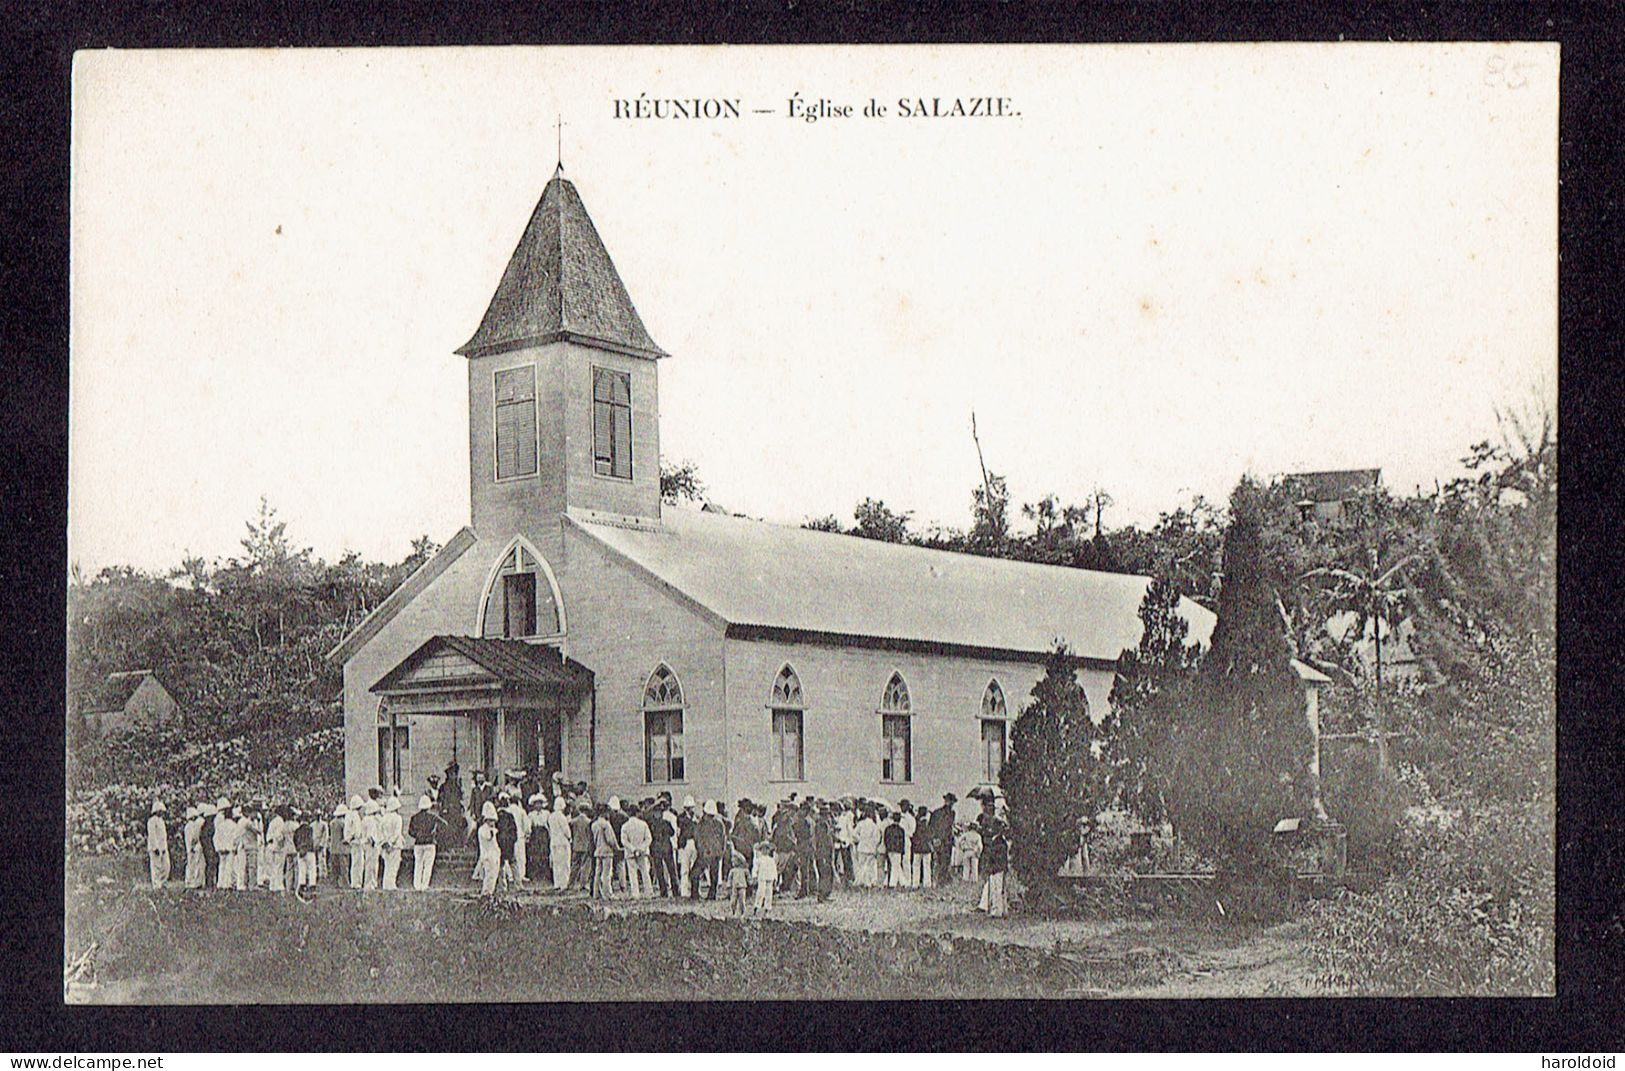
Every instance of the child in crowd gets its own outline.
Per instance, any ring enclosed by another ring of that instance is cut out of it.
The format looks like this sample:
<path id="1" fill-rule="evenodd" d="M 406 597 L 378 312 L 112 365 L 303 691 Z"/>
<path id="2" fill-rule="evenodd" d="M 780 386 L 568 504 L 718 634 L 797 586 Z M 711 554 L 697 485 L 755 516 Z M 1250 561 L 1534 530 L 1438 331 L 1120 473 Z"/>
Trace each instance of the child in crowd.
<path id="1" fill-rule="evenodd" d="M 764 916 L 772 910 L 773 891 L 778 878 L 778 867 L 773 845 L 770 840 L 764 840 L 755 845 L 752 877 L 758 886 L 753 907 L 757 915 Z"/>
<path id="2" fill-rule="evenodd" d="M 746 904 L 748 891 L 749 875 L 745 858 L 737 848 L 731 848 L 728 879 L 733 916 L 742 917 L 746 914 Z"/>
<path id="3" fill-rule="evenodd" d="M 956 850 L 959 856 L 962 875 L 966 881 L 974 882 L 980 880 L 979 862 L 983 847 L 981 835 L 974 825 L 966 825 L 958 835 Z"/>

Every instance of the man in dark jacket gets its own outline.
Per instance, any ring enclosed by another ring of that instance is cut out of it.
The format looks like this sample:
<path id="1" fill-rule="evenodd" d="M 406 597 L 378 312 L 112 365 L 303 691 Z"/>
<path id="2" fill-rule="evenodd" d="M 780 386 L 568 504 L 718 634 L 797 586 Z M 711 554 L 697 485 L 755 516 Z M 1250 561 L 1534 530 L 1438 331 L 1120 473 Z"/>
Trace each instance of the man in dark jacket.
<path id="1" fill-rule="evenodd" d="M 810 897 L 815 893 L 817 876 L 814 866 L 813 826 L 812 817 L 812 800 L 807 800 L 792 812 L 792 824 L 799 881 L 799 896 Z"/>
<path id="2" fill-rule="evenodd" d="M 413 888 L 419 891 L 427 890 L 431 882 L 435 860 L 445 836 L 447 823 L 441 813 L 426 803 L 427 796 L 419 800 L 419 807 L 410 820 L 407 831 L 413 841 Z"/>
<path id="3" fill-rule="evenodd" d="M 650 851 L 654 882 L 663 898 L 676 898 L 679 891 L 674 842 L 676 832 L 665 817 L 665 806 L 657 799 L 649 803 L 645 810 L 644 817 L 650 829 L 651 837 Z"/>
<path id="4" fill-rule="evenodd" d="M 493 800 L 495 794 L 493 786 L 487 782 L 485 772 L 477 770 L 473 774 L 473 780 L 469 790 L 468 808 L 467 813 L 474 817 L 474 823 L 468 831 L 468 837 L 471 843 L 477 843 L 478 822 L 483 812 L 484 803 Z"/>
<path id="5" fill-rule="evenodd" d="M 951 856 L 955 833 L 955 806 L 958 798 L 951 792 L 943 796 L 943 805 L 930 814 L 934 857 L 935 882 L 939 886 L 946 886 L 952 882 Z"/>
<path id="6" fill-rule="evenodd" d="M 793 895 L 798 879 L 798 860 L 796 851 L 795 820 L 796 816 L 794 806 L 789 800 L 782 800 L 773 815 L 771 837 L 775 850 L 774 854 L 778 865 L 778 890 L 785 895 Z"/>
<path id="7" fill-rule="evenodd" d="M 710 899 L 721 899 L 723 862 L 727 851 L 727 830 L 718 813 L 717 803 L 709 800 L 705 804 L 704 813 L 695 826 L 696 858 L 694 872 L 691 876 L 691 898 L 699 898 L 699 888 L 702 875 L 708 881 Z"/>
<path id="8" fill-rule="evenodd" d="M 626 857 L 624 847 L 622 847 L 622 830 L 629 816 L 623 808 L 621 800 L 616 796 L 611 796 L 608 802 L 609 809 L 607 815 L 615 834 L 614 875 L 615 882 L 624 892 L 629 889 L 626 874 Z"/>
<path id="9" fill-rule="evenodd" d="M 219 852 L 215 844 L 215 831 L 218 809 L 216 805 L 210 804 L 200 832 L 200 842 L 204 863 L 204 888 L 216 888 L 219 864 Z"/>
<path id="10" fill-rule="evenodd" d="M 819 902 L 828 902 L 832 893 L 835 844 L 833 823 L 827 805 L 819 805 L 812 820 L 811 835 L 812 861 L 816 876 L 816 895 Z"/>

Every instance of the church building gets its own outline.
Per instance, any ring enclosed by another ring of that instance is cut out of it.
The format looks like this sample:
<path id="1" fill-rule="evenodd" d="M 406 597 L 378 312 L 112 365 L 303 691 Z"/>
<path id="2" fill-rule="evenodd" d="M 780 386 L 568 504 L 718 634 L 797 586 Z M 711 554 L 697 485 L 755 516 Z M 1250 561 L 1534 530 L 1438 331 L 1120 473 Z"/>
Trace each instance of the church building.
<path id="1" fill-rule="evenodd" d="M 1096 717 L 1105 710 L 1116 657 L 1140 638 L 1139 608 L 1148 578 L 1001 560 L 862 539 L 661 503 L 658 368 L 669 356 L 647 332 L 573 184 L 557 172 L 546 186 L 473 337 L 458 350 L 468 370 L 470 521 L 328 654 L 343 667 L 347 792 L 398 783 L 410 811 L 426 779 L 455 759 L 464 773 L 522 768 L 589 782 L 596 797 L 642 798 L 668 788 L 675 798 L 773 801 L 792 794 L 934 801 L 998 780 L 1014 722 L 1056 639 L 1068 643 Z M 1209 610 L 1185 601 L 1192 639 L 1206 643 L 1215 621 Z"/>

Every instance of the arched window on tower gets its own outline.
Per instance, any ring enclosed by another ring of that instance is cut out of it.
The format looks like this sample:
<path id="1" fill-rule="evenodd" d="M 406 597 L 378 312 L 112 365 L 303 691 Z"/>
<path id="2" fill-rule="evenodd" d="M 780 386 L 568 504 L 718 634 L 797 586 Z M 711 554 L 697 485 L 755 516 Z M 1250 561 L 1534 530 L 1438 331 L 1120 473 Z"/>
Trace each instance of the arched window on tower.
<path id="1" fill-rule="evenodd" d="M 980 718 L 982 761 L 982 780 L 990 785 L 998 783 L 1007 754 L 1008 738 L 1008 710 L 1003 690 L 997 680 L 990 680 L 982 698 Z"/>
<path id="2" fill-rule="evenodd" d="M 884 690 L 879 708 L 882 724 L 882 743 L 881 780 L 886 782 L 905 783 L 912 781 L 911 752 L 911 705 L 908 687 L 900 673 L 894 672 Z"/>
<path id="3" fill-rule="evenodd" d="M 646 782 L 683 782 L 686 778 L 683 731 L 684 697 L 678 677 L 666 664 L 662 663 L 653 671 L 646 684 L 643 697 L 646 750 Z"/>
<path id="4" fill-rule="evenodd" d="M 522 543 L 517 543 L 509 549 L 486 592 L 482 617 L 481 635 L 486 638 L 547 638 L 562 635 L 563 629 L 554 587 L 545 567 L 535 553 Z"/>
<path id="5" fill-rule="evenodd" d="M 770 698 L 771 723 L 773 754 L 770 771 L 772 779 L 778 781 L 803 781 L 805 776 L 804 755 L 804 718 L 805 706 L 801 684 L 796 673 L 787 663 L 780 670 L 773 683 Z"/>

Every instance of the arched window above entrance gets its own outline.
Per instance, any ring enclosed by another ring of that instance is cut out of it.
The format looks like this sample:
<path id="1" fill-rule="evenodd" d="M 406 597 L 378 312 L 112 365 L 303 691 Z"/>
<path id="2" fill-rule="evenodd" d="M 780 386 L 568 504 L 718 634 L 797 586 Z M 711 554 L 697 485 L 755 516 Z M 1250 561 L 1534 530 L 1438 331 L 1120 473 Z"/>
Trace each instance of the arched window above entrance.
<path id="1" fill-rule="evenodd" d="M 516 540 L 506 551 L 493 570 L 482 600 L 480 615 L 480 636 L 487 638 L 531 638 L 546 639 L 563 636 L 564 624 L 556 583 L 544 560 L 524 540 Z"/>

